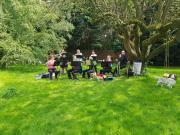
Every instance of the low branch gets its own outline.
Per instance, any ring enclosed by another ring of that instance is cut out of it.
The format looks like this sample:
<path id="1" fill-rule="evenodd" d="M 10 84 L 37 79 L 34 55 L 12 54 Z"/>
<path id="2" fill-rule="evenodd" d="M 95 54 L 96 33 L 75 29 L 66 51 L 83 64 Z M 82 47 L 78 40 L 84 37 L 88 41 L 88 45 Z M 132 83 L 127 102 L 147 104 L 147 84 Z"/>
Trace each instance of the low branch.
<path id="1" fill-rule="evenodd" d="M 154 44 L 159 41 L 163 38 L 166 37 L 167 31 L 171 28 L 173 23 L 169 23 L 167 24 L 162 26 L 161 24 L 161 27 L 158 27 L 157 25 L 157 30 L 160 32 L 147 39 L 142 42 L 143 47 L 146 48 L 148 45 L 153 44 Z"/>
<path id="2" fill-rule="evenodd" d="M 156 24 L 152 24 L 148 26 L 147 27 L 148 31 L 155 31 L 159 30 L 162 25 L 163 24 L 157 23 Z"/>
<path id="3" fill-rule="evenodd" d="M 142 42 L 143 47 L 146 47 L 151 44 L 155 44 L 157 41 L 163 37 L 165 37 L 159 33 L 157 34 L 156 34 L 153 36 L 147 39 Z"/>
<path id="4" fill-rule="evenodd" d="M 176 41 L 176 39 L 174 38 L 169 41 L 163 44 L 159 47 L 155 49 L 153 50 L 155 51 L 150 52 L 150 55 L 148 57 L 149 60 L 160 54 L 163 50 L 164 51 L 165 48 L 168 47 L 173 47 L 171 46 L 175 45 Z"/>

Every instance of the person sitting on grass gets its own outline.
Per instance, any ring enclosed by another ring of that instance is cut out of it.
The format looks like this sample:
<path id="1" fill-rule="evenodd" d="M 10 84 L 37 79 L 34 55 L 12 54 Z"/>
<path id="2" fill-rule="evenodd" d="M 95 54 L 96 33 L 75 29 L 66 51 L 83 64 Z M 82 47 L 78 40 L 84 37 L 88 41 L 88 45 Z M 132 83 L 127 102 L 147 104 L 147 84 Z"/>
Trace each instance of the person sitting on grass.
<path id="1" fill-rule="evenodd" d="M 82 77 L 83 78 L 87 77 L 86 76 L 86 73 L 89 80 L 91 76 L 91 74 L 95 72 L 95 70 L 93 62 L 93 57 L 90 56 L 88 60 L 86 60 L 86 64 L 89 68 L 85 70 L 83 70 Z"/>
<path id="2" fill-rule="evenodd" d="M 100 69 L 100 74 L 112 73 L 112 60 L 110 55 L 108 55 L 106 60 L 103 60 L 101 64 L 101 65 L 103 69 L 101 71 Z"/>
<path id="3" fill-rule="evenodd" d="M 55 63 L 55 59 L 53 55 L 51 55 L 48 57 L 47 68 L 48 66 L 49 77 L 51 81 L 53 78 L 54 73 L 55 75 L 56 80 L 57 79 L 58 73 L 56 72 Z"/>
<path id="4" fill-rule="evenodd" d="M 78 80 L 77 79 L 76 73 L 81 73 L 82 71 L 81 62 L 77 60 L 76 56 L 74 54 L 73 57 L 73 61 L 71 63 L 72 68 L 67 71 L 68 77 L 70 79 Z"/>

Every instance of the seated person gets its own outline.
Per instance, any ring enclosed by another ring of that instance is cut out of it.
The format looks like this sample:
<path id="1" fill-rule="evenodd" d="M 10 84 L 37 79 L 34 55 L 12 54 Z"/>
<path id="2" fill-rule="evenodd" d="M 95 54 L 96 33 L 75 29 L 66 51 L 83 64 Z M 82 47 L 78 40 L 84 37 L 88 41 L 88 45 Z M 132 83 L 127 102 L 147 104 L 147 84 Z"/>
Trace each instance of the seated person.
<path id="1" fill-rule="evenodd" d="M 100 70 L 100 74 L 112 73 L 112 62 L 111 57 L 112 56 L 108 55 L 106 60 L 104 61 L 103 62 L 102 60 L 101 67 L 104 69 Z"/>
<path id="2" fill-rule="evenodd" d="M 52 55 L 50 55 L 48 59 L 47 65 L 49 74 L 50 81 L 51 80 L 53 79 L 53 74 L 55 74 L 55 76 L 56 80 L 58 76 L 58 72 L 56 72 L 55 61 L 56 63 L 54 56 Z"/>
<path id="3" fill-rule="evenodd" d="M 97 55 L 93 49 L 91 56 L 89 57 L 92 57 L 92 65 L 96 73 L 97 73 Z"/>
<path id="4" fill-rule="evenodd" d="M 77 61 L 81 61 L 82 63 L 83 59 L 83 55 L 80 50 L 81 49 L 77 49 L 76 55 L 75 53 L 76 59 Z"/>
<path id="5" fill-rule="evenodd" d="M 128 59 L 125 51 L 123 50 L 121 53 L 120 57 L 119 55 L 120 68 L 121 69 L 125 68 L 128 62 Z"/>
<path id="6" fill-rule="evenodd" d="M 58 79 L 58 77 L 60 74 L 60 66 L 59 68 L 60 60 L 58 53 L 56 56 L 55 54 L 55 60 L 54 65 L 56 70 L 55 73 L 56 77 L 57 75 L 56 79 Z"/>
<path id="7" fill-rule="evenodd" d="M 76 57 L 76 61 L 79 61 L 81 64 L 83 61 L 83 55 L 80 50 L 81 49 L 77 49 L 77 51 L 75 55 Z M 81 67 L 80 71 L 81 70 L 80 74 L 81 72 L 82 74 L 82 66 Z"/>
<path id="8" fill-rule="evenodd" d="M 61 71 L 62 74 L 64 74 L 65 69 L 67 73 L 68 63 L 68 61 L 67 54 L 65 50 L 62 50 L 60 54 L 60 64 L 59 64 L 62 70 Z"/>
<path id="9" fill-rule="evenodd" d="M 77 61 L 77 59 L 75 55 L 73 55 L 73 61 L 71 63 L 72 68 L 71 69 L 67 71 L 68 77 L 70 79 L 77 79 L 76 73 L 81 73 L 82 69 L 81 64 L 81 62 Z"/>
<path id="10" fill-rule="evenodd" d="M 122 53 L 119 55 L 117 66 L 115 69 L 113 74 L 115 75 L 116 73 L 116 75 L 119 74 L 119 70 L 125 68 L 127 65 L 128 59 L 125 51 L 124 50 L 120 52 Z"/>
<path id="11" fill-rule="evenodd" d="M 88 60 L 86 60 L 86 64 L 89 68 L 85 70 L 83 70 L 83 72 L 82 77 L 85 78 L 86 76 L 86 72 L 89 80 L 90 79 L 90 75 L 92 72 L 93 74 L 95 69 L 94 68 L 93 61 L 93 57 L 90 56 Z"/>

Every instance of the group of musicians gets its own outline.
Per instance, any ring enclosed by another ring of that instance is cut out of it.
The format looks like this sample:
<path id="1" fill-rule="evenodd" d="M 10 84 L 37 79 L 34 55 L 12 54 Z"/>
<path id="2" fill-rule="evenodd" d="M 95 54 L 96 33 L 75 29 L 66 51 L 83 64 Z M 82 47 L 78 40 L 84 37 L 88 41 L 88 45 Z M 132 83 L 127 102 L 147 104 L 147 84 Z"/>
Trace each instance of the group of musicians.
<path id="1" fill-rule="evenodd" d="M 118 58 L 117 60 L 116 58 L 116 63 L 117 65 L 113 71 L 112 64 L 112 59 L 110 55 L 108 55 L 106 59 L 102 60 L 99 60 L 97 59 L 98 57 L 94 50 L 92 52 L 89 58 L 84 58 L 83 54 L 82 53 L 79 49 L 77 49 L 76 54 L 75 53 L 72 57 L 72 59 L 70 63 L 69 60 L 67 56 L 67 52 L 64 50 L 63 50 L 58 54 L 53 55 L 51 54 L 48 59 L 47 65 L 50 78 L 51 81 L 53 78 L 53 74 L 55 74 L 55 78 L 57 79 L 59 74 L 64 74 L 66 70 L 69 79 L 77 79 L 77 73 L 81 74 L 83 78 L 90 78 L 92 73 L 98 73 L 97 67 L 97 63 L 100 62 L 101 64 L 102 69 L 100 70 L 100 74 L 103 74 L 110 73 L 113 75 L 117 75 L 119 72 L 119 70 L 126 67 L 128 61 L 127 56 L 124 50 L 122 51 L 121 52 Z M 84 62 L 87 67 L 84 71 L 82 65 Z M 71 69 L 68 69 L 68 65 L 70 64 L 71 65 Z M 61 71 L 57 69 L 61 67 Z"/>

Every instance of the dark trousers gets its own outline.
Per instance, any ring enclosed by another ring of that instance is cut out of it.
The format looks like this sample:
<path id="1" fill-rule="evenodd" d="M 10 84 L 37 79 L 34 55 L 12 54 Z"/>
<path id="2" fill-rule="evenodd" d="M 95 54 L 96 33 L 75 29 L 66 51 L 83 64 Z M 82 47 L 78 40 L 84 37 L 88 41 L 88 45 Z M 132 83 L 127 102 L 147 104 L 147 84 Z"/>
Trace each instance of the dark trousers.
<path id="1" fill-rule="evenodd" d="M 69 79 L 73 79 L 71 78 L 76 79 L 77 79 L 76 73 L 81 73 L 81 72 L 80 68 L 79 70 L 71 69 L 67 71 L 68 77 Z"/>
<path id="2" fill-rule="evenodd" d="M 90 78 L 90 74 L 94 72 L 93 70 L 89 69 L 85 70 L 83 70 L 82 77 L 85 78 L 86 76 L 86 72 L 89 79 Z"/>
<path id="3" fill-rule="evenodd" d="M 55 74 L 55 78 L 58 79 L 59 71 L 56 71 L 56 69 L 48 69 L 50 81 L 51 80 L 53 79 L 53 72 Z"/>
<path id="4" fill-rule="evenodd" d="M 110 69 L 102 69 L 101 71 L 100 69 L 100 74 L 112 73 L 112 70 Z"/>

